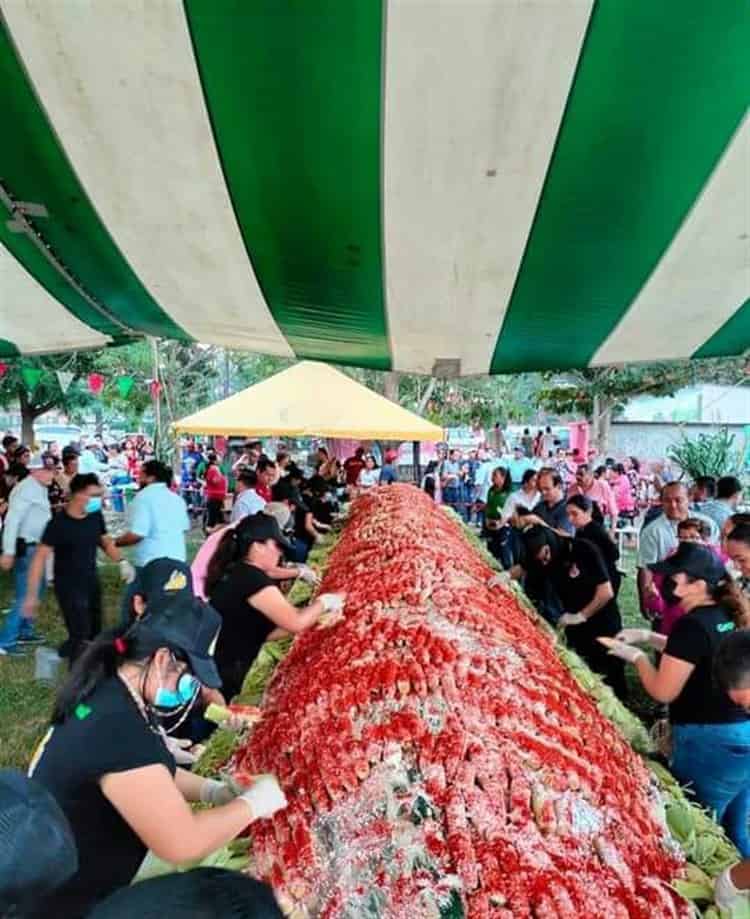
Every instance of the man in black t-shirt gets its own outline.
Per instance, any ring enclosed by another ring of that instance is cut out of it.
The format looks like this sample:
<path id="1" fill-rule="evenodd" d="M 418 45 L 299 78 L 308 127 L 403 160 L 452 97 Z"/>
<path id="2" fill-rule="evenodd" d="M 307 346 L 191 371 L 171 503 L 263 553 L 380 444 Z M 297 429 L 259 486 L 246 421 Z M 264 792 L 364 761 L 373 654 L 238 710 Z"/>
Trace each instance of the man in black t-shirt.
<path id="1" fill-rule="evenodd" d="M 46 527 L 29 572 L 29 592 L 24 607 L 28 614 L 32 613 L 47 558 L 54 552 L 54 589 L 68 632 L 68 638 L 60 648 L 60 655 L 68 658 L 71 666 L 88 642 L 94 638 L 101 629 L 101 595 L 96 566 L 97 549 L 101 548 L 111 559 L 119 564 L 122 581 L 132 580 L 134 571 L 107 533 L 101 509 L 101 486 L 95 473 L 75 475 L 70 484 L 70 499 L 64 509 L 50 520 Z"/>

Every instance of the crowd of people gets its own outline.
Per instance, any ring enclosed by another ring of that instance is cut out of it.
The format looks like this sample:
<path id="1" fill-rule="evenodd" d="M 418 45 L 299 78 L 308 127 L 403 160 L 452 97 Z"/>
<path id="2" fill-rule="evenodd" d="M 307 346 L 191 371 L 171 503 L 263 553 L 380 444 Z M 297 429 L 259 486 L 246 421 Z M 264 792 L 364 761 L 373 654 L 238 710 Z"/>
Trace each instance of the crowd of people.
<path id="1" fill-rule="evenodd" d="M 138 462 L 138 488 L 117 534 L 110 535 L 102 508 L 103 470 L 81 469 L 82 454 L 62 451 L 62 468 L 30 450 L 22 474 L 8 492 L 0 564 L 15 577 L 15 601 L 0 634 L 0 655 L 16 656 L 43 639 L 34 622 L 48 573 L 68 632 L 60 651 L 71 671 L 59 690 L 49 731 L 37 749 L 30 768 L 32 787 L 47 789 L 58 805 L 79 857 L 75 867 L 54 889 L 46 889 L 28 914 L 115 916 L 101 911 L 134 876 L 147 848 L 168 861 L 196 860 L 287 804 L 275 778 L 263 777 L 246 789 L 191 774 L 184 744 L 204 740 L 213 727 L 203 718 L 204 707 L 235 695 L 265 640 L 304 631 L 345 611 L 345 594 L 322 594 L 301 610 L 288 602 L 287 591 L 297 577 L 316 585 L 319 576 L 307 563 L 310 550 L 329 531 L 342 504 L 365 490 L 398 480 L 395 452 L 386 452 L 381 465 L 361 447 L 342 463 L 322 447 L 301 467 L 284 448 L 266 456 L 260 442 L 247 442 L 235 459 L 189 442 L 184 445 L 180 478 L 153 457 Z M 503 457 L 486 450 L 466 457 L 450 450 L 429 466 L 421 487 L 478 527 L 508 576 L 520 579 L 539 611 L 622 699 L 627 699 L 626 667 L 632 666 L 645 691 L 669 712 L 672 769 L 719 818 L 745 858 L 750 858 L 750 608 L 750 517 L 740 511 L 742 485 L 731 476 L 685 484 L 641 473 L 637 460 L 596 462 L 596 457 L 579 458 L 542 438 L 544 457 L 523 441 Z M 615 534 L 622 525 L 638 533 L 637 578 L 644 628 L 623 628 L 618 601 L 623 575 Z M 103 631 L 97 556 L 99 551 L 118 564 L 124 587 L 117 628 Z M 207 537 L 189 565 L 186 538 L 191 528 L 190 508 L 197 499 L 203 509 Z M 721 876 L 725 900 L 750 897 L 745 864 Z M 6 474 L 20 460 L 5 447 Z M 212 807 L 196 811 L 189 804 L 199 801 Z M 56 480 L 62 491 L 52 502 Z"/>
<path id="2" fill-rule="evenodd" d="M 508 577 L 519 579 L 542 617 L 565 634 L 567 644 L 604 678 L 619 698 L 628 701 L 627 665 L 632 665 L 645 692 L 665 710 L 666 718 L 659 732 L 674 774 L 692 790 L 700 802 L 716 813 L 743 856 L 750 857 L 750 656 L 748 650 L 750 619 L 750 516 L 740 510 L 744 488 L 736 476 L 701 476 L 691 483 L 672 479 L 662 462 L 646 473 L 636 458 L 599 460 L 593 453 L 584 458 L 545 441 L 525 437 L 502 457 L 491 451 L 447 451 L 428 468 L 422 487 L 478 528 Z M 624 628 L 618 601 L 623 575 L 617 530 L 634 539 L 638 600 L 647 628 Z"/>

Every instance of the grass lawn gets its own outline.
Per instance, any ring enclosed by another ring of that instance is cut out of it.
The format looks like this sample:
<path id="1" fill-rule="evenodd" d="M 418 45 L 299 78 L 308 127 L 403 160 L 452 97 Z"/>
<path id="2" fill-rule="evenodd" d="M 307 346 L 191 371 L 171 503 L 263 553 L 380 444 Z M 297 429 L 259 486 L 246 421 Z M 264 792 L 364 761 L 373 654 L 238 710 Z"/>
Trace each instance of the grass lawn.
<path id="1" fill-rule="evenodd" d="M 0 657 L 0 767 L 26 768 L 37 743 L 46 730 L 53 702 L 54 687 L 34 681 L 35 651 L 34 647 L 22 658 Z M 122 591 L 118 566 L 107 561 L 99 564 L 99 575 L 102 586 L 104 627 L 113 627 L 119 620 L 119 610 Z M 59 646 L 67 635 L 53 593 L 48 591 L 39 611 L 38 627 L 48 640 L 46 644 L 53 648 Z M 0 570 L 0 611 L 10 607 L 13 597 L 13 576 Z M 195 529 L 188 538 L 188 551 L 191 558 L 203 539 L 199 529 Z M 106 557 L 99 553 L 100 562 Z M 0 615 L 0 623 L 5 619 Z"/>
<path id="2" fill-rule="evenodd" d="M 45 731 L 52 705 L 54 688 L 34 681 L 34 649 L 22 658 L 0 657 L 0 767 L 25 768 L 38 741 Z M 114 625 L 118 621 L 121 590 L 117 565 L 100 564 L 99 572 L 102 585 L 104 626 Z M 629 575 L 624 578 L 620 594 L 620 605 L 625 625 L 645 626 L 638 607 L 633 556 L 625 557 L 625 567 Z M 49 591 L 39 611 L 38 626 L 48 639 L 48 644 L 54 648 L 63 641 L 66 635 L 53 594 Z M 631 695 L 631 708 L 650 725 L 654 717 L 655 705 L 642 691 L 632 668 L 627 667 Z M 11 576 L 0 571 L 0 610 L 10 606 L 13 593 Z M 200 532 L 194 529 L 189 540 L 189 556 L 193 555 L 202 539 Z"/>

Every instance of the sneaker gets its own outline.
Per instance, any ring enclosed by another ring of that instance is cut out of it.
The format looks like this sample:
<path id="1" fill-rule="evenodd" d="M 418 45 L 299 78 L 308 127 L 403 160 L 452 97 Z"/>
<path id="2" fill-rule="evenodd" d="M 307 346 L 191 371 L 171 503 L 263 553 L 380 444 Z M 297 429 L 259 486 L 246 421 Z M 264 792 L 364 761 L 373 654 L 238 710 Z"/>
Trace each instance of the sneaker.
<path id="1" fill-rule="evenodd" d="M 18 644 L 27 645 L 34 645 L 43 644 L 46 640 L 42 634 L 35 630 L 33 632 L 19 635 L 17 642 Z"/>
<path id="2" fill-rule="evenodd" d="M 5 648 L 0 647 L 0 656 L 19 657 L 24 657 L 26 654 L 26 650 L 22 648 L 17 645 Z"/>

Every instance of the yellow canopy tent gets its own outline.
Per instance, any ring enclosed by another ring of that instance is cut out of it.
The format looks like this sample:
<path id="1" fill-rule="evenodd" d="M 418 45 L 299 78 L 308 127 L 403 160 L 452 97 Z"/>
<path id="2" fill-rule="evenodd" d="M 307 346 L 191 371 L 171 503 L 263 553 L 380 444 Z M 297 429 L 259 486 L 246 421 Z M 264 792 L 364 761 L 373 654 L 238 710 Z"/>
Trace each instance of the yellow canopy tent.
<path id="1" fill-rule="evenodd" d="M 370 390 L 341 372 L 323 363 L 303 361 L 288 369 L 175 423 L 174 428 L 180 433 L 232 436 L 320 436 L 361 440 L 440 441 L 445 437 L 442 429 Z"/>

